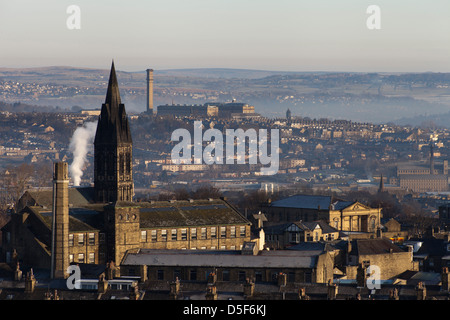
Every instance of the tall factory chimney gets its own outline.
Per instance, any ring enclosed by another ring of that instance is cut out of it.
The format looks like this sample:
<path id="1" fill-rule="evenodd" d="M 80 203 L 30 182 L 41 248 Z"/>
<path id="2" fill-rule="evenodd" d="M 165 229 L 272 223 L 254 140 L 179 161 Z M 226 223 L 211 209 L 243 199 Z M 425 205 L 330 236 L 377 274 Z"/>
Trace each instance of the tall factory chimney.
<path id="1" fill-rule="evenodd" d="M 52 241 L 51 264 L 51 275 L 52 279 L 61 278 L 67 278 L 68 274 L 66 273 L 69 266 L 68 244 L 69 240 L 69 194 L 68 186 L 69 182 L 68 171 L 68 164 L 65 162 L 54 162 L 53 189 L 52 224 Z"/>
<path id="2" fill-rule="evenodd" d="M 433 141 L 431 141 L 430 144 L 430 174 L 434 175 L 435 174 L 434 163 L 434 154 L 433 145 Z"/>
<path id="3" fill-rule="evenodd" d="M 147 69 L 147 113 L 153 113 L 153 69 Z"/>

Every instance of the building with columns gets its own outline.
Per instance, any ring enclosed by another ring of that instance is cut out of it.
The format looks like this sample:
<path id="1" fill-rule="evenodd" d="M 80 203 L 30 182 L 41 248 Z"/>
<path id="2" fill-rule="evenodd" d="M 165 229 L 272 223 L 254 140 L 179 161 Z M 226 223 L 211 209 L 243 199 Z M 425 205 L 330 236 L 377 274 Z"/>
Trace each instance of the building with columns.
<path id="1" fill-rule="evenodd" d="M 368 236 L 376 234 L 377 230 L 381 227 L 380 220 L 382 216 L 381 208 L 372 208 L 357 201 L 346 201 L 334 199 L 330 196 L 306 195 L 295 195 L 290 197 L 269 203 L 264 206 L 263 210 L 269 222 L 265 226 L 276 225 L 300 221 L 305 222 L 310 222 L 322 220 L 335 229 L 348 234 L 364 234 Z"/>

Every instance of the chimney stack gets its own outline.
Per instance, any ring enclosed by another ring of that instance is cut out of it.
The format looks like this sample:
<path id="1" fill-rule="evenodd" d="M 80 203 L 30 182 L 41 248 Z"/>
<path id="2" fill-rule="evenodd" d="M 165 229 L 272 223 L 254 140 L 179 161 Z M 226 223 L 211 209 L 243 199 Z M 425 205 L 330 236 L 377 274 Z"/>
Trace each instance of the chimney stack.
<path id="1" fill-rule="evenodd" d="M 153 114 L 153 69 L 148 69 L 146 70 L 147 74 L 147 113 L 152 114 Z"/>
<path id="2" fill-rule="evenodd" d="M 433 145 L 433 141 L 431 141 L 430 144 L 430 174 L 433 175 L 435 174 L 434 163 L 434 156 Z"/>
<path id="3" fill-rule="evenodd" d="M 69 182 L 68 171 L 68 164 L 65 162 L 56 162 L 54 165 L 53 187 L 52 230 L 51 276 L 53 279 L 58 278 L 68 278 L 67 269 L 69 265 L 68 245 L 69 239 L 69 205 L 68 186 Z"/>

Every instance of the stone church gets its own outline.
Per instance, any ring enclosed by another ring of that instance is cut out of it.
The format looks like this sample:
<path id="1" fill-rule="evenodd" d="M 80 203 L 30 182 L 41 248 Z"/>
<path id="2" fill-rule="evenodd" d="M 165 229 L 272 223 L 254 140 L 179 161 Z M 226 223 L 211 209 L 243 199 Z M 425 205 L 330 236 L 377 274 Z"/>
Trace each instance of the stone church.
<path id="1" fill-rule="evenodd" d="M 102 106 L 94 142 L 94 187 L 69 187 L 68 165 L 64 162 L 54 162 L 53 190 L 27 191 L 23 194 L 10 221 L 2 229 L 2 248 L 0 260 L 8 262 L 13 266 L 17 263 L 35 268 L 50 270 L 51 278 L 67 278 L 66 268 L 73 263 L 103 265 L 112 262 L 116 265 L 120 265 L 123 258 L 129 250 L 143 249 L 182 249 L 239 250 L 251 240 L 251 223 L 224 199 L 213 199 L 182 201 L 133 202 L 134 191 L 132 163 L 132 139 L 125 106 L 121 101 L 115 67 L 112 63 L 105 102 Z"/>

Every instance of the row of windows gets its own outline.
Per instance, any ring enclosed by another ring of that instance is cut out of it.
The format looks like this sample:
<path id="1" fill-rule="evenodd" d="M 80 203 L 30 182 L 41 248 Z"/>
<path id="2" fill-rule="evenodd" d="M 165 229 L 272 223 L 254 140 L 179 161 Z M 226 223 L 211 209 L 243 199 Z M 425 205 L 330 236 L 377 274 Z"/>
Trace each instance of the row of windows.
<path id="1" fill-rule="evenodd" d="M 75 255 L 73 254 L 69 254 L 69 263 L 75 263 L 73 262 L 81 263 L 85 263 L 94 264 L 95 262 L 95 253 L 88 253 L 87 256 L 83 253 L 80 253 Z M 75 258 L 76 256 L 77 260 L 75 262 Z M 87 257 L 87 262 L 86 260 Z"/>
<path id="2" fill-rule="evenodd" d="M 208 239 L 207 227 L 201 227 L 199 235 L 197 228 L 193 228 L 173 229 L 170 230 L 170 241 L 176 241 L 180 240 L 183 241 L 188 240 L 188 236 L 191 240 L 195 240 L 199 239 L 204 240 Z M 210 227 L 209 239 L 217 239 L 218 235 L 221 238 L 227 238 L 227 227 L 219 227 L 219 234 L 217 234 L 217 227 Z M 149 239 L 147 230 L 141 230 L 141 241 L 145 242 L 150 241 L 158 241 L 158 230 L 151 230 Z M 164 229 L 159 231 L 160 237 L 160 241 L 168 241 L 169 234 L 168 230 Z M 237 238 L 237 227 L 232 225 L 229 229 L 229 238 Z M 239 226 L 239 237 L 246 237 L 246 226 Z"/>
<path id="3" fill-rule="evenodd" d="M 156 280 L 167 280 L 166 277 L 170 278 L 170 276 L 173 276 L 173 280 L 179 279 L 180 280 L 188 280 L 195 281 L 201 279 L 201 278 L 206 279 L 213 270 L 204 270 L 190 269 L 187 274 L 182 273 L 180 269 L 176 269 L 169 271 L 160 269 L 156 271 Z M 264 279 L 264 274 L 265 272 L 261 270 L 257 270 L 253 272 L 247 272 L 244 270 L 239 270 L 237 276 L 237 280 L 242 282 L 246 280 L 248 276 L 252 277 L 255 282 L 270 281 L 277 281 L 278 276 L 280 272 L 275 270 L 271 271 L 269 275 L 270 279 Z M 220 271 L 220 275 L 218 278 L 219 281 L 230 281 L 230 270 L 225 269 Z M 301 282 L 312 283 L 312 273 L 308 271 L 304 273 L 302 277 Z M 295 272 L 287 272 L 287 282 L 295 282 Z"/>
<path id="4" fill-rule="evenodd" d="M 83 246 L 87 244 L 87 245 L 92 246 L 96 244 L 96 242 L 95 233 L 89 233 L 87 234 L 81 233 L 77 234 L 69 234 L 69 246 L 74 246 L 76 241 L 77 246 Z M 100 234 L 100 242 L 105 240 L 104 239 L 104 234 Z"/>

